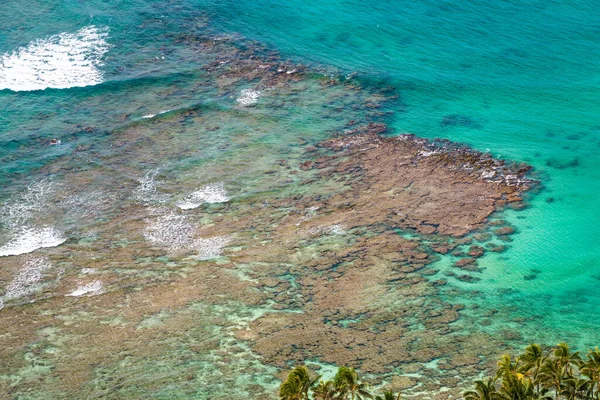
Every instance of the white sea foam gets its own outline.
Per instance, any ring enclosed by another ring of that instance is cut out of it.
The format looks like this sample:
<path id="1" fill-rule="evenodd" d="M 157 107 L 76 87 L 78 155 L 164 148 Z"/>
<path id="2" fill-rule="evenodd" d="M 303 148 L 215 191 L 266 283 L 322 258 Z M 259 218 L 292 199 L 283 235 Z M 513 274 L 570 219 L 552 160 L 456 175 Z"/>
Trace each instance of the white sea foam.
<path id="1" fill-rule="evenodd" d="M 203 203 L 220 203 L 229 201 L 230 199 L 224 187 L 223 183 L 208 184 L 200 190 L 196 191 L 181 201 L 177 203 L 178 207 L 184 210 L 193 209 L 199 207 Z"/>
<path id="2" fill-rule="evenodd" d="M 496 176 L 496 171 L 492 170 L 488 170 L 490 171 L 486 171 L 482 172 L 481 177 L 484 179 L 490 179 Z"/>
<path id="3" fill-rule="evenodd" d="M 26 46 L 0 56 L 0 89 L 9 89 L 15 91 L 21 91 L 42 90 L 48 88 L 66 88 L 93 85 L 103 82 L 103 74 L 98 67 L 102 65 L 102 56 L 111 48 L 106 41 L 109 29 L 92 26 L 85 27 L 73 33 L 66 32 L 33 41 Z"/>
<path id="4" fill-rule="evenodd" d="M 235 100 L 239 103 L 238 104 L 242 106 L 246 106 L 256 104 L 261 94 L 261 91 L 254 90 L 250 89 L 245 89 L 241 91 L 240 96 Z"/>
<path id="5" fill-rule="evenodd" d="M 345 234 L 346 232 L 346 228 L 344 225 L 340 224 L 335 224 L 328 227 L 327 226 L 327 231 L 332 234 L 341 235 Z"/>
<path id="6" fill-rule="evenodd" d="M 431 151 L 422 151 L 418 153 L 418 155 L 424 157 L 428 157 L 437 154 L 441 153 L 441 151 L 439 150 L 435 150 Z"/>
<path id="7" fill-rule="evenodd" d="M 231 240 L 230 236 L 220 236 L 208 238 L 198 238 L 196 235 L 196 230 L 185 215 L 180 215 L 170 212 L 167 214 L 159 215 L 154 218 L 146 219 L 147 225 L 143 233 L 146 239 L 156 246 L 166 249 L 171 252 L 190 251 L 197 251 L 199 260 L 206 260 L 220 257 L 222 249 Z M 161 210 L 153 210 L 157 213 Z"/>
<path id="8" fill-rule="evenodd" d="M 310 228 L 307 232 L 312 235 L 323 234 L 342 235 L 346 234 L 347 231 L 345 225 L 341 224 L 336 224 L 332 225 L 326 226 L 321 226 Z"/>
<path id="9" fill-rule="evenodd" d="M 66 238 L 59 231 L 52 227 L 44 227 L 42 228 L 24 228 L 18 231 L 8 243 L 0 247 L 0 257 L 4 256 L 19 255 L 32 252 L 40 248 L 55 247 L 66 241 Z"/>
<path id="10" fill-rule="evenodd" d="M 95 274 L 97 271 L 97 269 L 93 268 L 82 268 L 81 271 L 82 274 Z"/>
<path id="11" fill-rule="evenodd" d="M 152 196 L 156 191 L 156 177 L 160 171 L 156 169 L 147 172 L 144 176 L 138 180 L 139 184 L 137 191 L 137 196 L 139 200 L 144 200 Z"/>
<path id="12" fill-rule="evenodd" d="M 94 219 L 104 212 L 110 210 L 118 200 L 117 199 L 118 194 L 107 191 L 99 190 L 92 190 L 69 195 L 66 199 L 61 202 L 64 208 L 68 209 L 70 218 L 75 219 L 79 221 L 85 219 Z"/>
<path id="13" fill-rule="evenodd" d="M 147 226 L 144 232 L 144 237 L 156 246 L 169 249 L 171 251 L 179 251 L 191 248 L 194 242 L 195 229 L 184 216 L 171 213 L 159 216 L 154 219 L 147 220 Z"/>
<path id="14" fill-rule="evenodd" d="M 206 238 L 202 238 L 198 239 L 194 242 L 194 246 L 197 250 L 199 254 L 198 255 L 199 260 L 207 260 L 220 257 L 223 247 L 229 243 L 231 239 L 229 236 L 217 236 L 219 237 Z"/>
<path id="15" fill-rule="evenodd" d="M 36 226 L 36 219 L 44 216 L 52 206 L 49 201 L 49 196 L 55 192 L 57 185 L 48 180 L 40 180 L 29 185 L 26 191 L 5 204 L 0 209 L 0 224 L 8 228 L 9 236 L 8 242 L 0 247 L 0 257 L 5 256 L 25 254 L 40 248 L 57 246 L 63 243 L 66 239 L 60 231 L 50 226 Z"/>
<path id="16" fill-rule="evenodd" d="M 156 114 L 148 114 L 141 117 L 141 118 L 146 119 L 150 119 L 155 117 L 155 116 L 164 114 L 169 112 L 172 110 L 168 109 L 170 110 L 164 110 Z"/>
<path id="17" fill-rule="evenodd" d="M 98 295 L 104 293 L 104 287 L 102 281 L 97 280 L 88 284 L 79 287 L 70 293 L 65 296 L 70 296 L 77 297 L 85 295 L 89 296 Z"/>
<path id="18" fill-rule="evenodd" d="M 56 184 L 49 180 L 39 180 L 29 185 L 25 192 L 3 205 L 0 209 L 0 222 L 8 228 L 17 229 L 28 223 L 32 219 L 34 215 L 47 209 L 47 204 L 48 196 L 54 192 L 56 188 Z"/>
<path id="19" fill-rule="evenodd" d="M 142 178 L 138 179 L 139 185 L 136 190 L 135 195 L 138 201 L 145 203 L 163 203 L 168 200 L 168 196 L 160 193 L 157 188 L 162 182 L 156 179 L 161 170 L 157 168 L 147 172 Z"/>
<path id="20" fill-rule="evenodd" d="M 28 259 L 27 259 L 23 267 L 11 283 L 7 286 L 5 296 L 7 298 L 16 298 L 28 295 L 35 291 L 37 284 L 43 279 L 43 272 L 51 268 L 51 264 L 47 259 L 38 257 L 33 257 Z"/>

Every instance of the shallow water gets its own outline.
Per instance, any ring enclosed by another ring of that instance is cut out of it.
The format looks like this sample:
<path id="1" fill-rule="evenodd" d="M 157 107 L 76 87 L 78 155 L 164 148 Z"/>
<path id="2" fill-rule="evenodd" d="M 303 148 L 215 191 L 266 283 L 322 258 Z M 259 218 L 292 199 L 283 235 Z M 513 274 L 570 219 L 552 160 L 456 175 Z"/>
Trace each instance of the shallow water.
<path id="1" fill-rule="evenodd" d="M 600 257 L 599 169 L 600 123 L 598 116 L 600 88 L 599 50 L 595 43 L 600 23 L 590 2 L 516 4 L 435 2 L 365 6 L 358 1 L 325 3 L 245 1 L 147 2 L 11 2 L 0 9 L 0 104 L 5 111 L 0 116 L 0 283 L 5 327 L 0 388 L 14 398 L 59 398 L 67 393 L 114 397 L 194 398 L 261 397 L 275 392 L 277 371 L 233 332 L 268 312 L 297 313 L 302 303 L 301 263 L 320 256 L 325 248 L 341 249 L 363 234 L 335 224 L 306 235 L 322 235 L 281 261 L 279 278 L 288 287 L 281 303 L 299 308 L 279 309 L 262 283 L 270 261 L 263 255 L 230 262 L 251 240 L 273 241 L 261 231 L 249 236 L 246 222 L 255 211 L 296 196 L 322 196 L 342 190 L 344 182 L 310 183 L 310 172 L 289 168 L 307 160 L 303 149 L 343 129 L 350 119 L 388 122 L 394 135 L 405 131 L 426 137 L 445 137 L 501 157 L 532 164 L 543 188 L 529 197 L 529 208 L 498 215 L 517 230 L 510 238 L 504 253 L 488 252 L 478 260 L 480 281 L 465 283 L 448 274 L 457 258 L 447 254 L 426 268 L 440 270 L 428 279 L 448 278 L 449 284 L 430 294 L 430 304 L 465 304 L 452 328 L 458 336 L 487 332 L 506 345 L 520 347 L 532 340 L 550 344 L 563 340 L 582 347 L 597 344 L 600 298 L 596 290 Z M 266 55 L 258 43 L 242 41 L 238 33 L 279 50 L 284 58 L 322 68 L 290 87 L 258 88 L 251 81 L 217 78 L 201 68 L 215 57 L 196 38 L 208 30 L 216 42 L 232 40 Z M 60 38 L 74 39 L 97 29 L 105 35 L 92 44 L 64 41 L 76 53 L 45 75 L 42 48 L 54 57 L 66 53 Z M 394 86 L 400 98 L 374 110 L 364 107 L 365 98 L 387 86 Z M 273 226 L 296 212 L 293 205 L 276 206 L 271 217 Z M 32 69 L 25 75 L 15 75 L 10 66 L 25 64 Z M 325 83 L 330 74 L 350 83 L 329 87 Z M 87 364 L 69 384 L 60 373 L 75 370 Z M 216 291 L 220 281 L 232 287 L 229 298 Z M 360 324 L 360 318 L 339 320 L 345 326 Z M 308 210 L 302 218 L 309 220 L 316 212 Z M 463 375 L 475 374 L 452 365 Z M 408 366 L 396 370 L 410 375 Z M 421 238 L 407 231 L 406 238 Z"/>
<path id="2" fill-rule="evenodd" d="M 597 198 L 600 188 L 599 128 L 600 86 L 599 50 L 593 39 L 600 28 L 600 20 L 591 1 L 578 1 L 567 4 L 539 2 L 525 4 L 479 1 L 470 3 L 425 1 L 392 5 L 377 5 L 343 1 L 320 4 L 289 1 L 278 3 L 276 14 L 260 2 L 213 2 L 209 12 L 217 24 L 273 45 L 289 57 L 334 65 L 345 71 L 354 71 L 398 88 L 401 94 L 402 107 L 396 106 L 394 128 L 426 137 L 442 137 L 468 144 L 497 156 L 525 162 L 534 166 L 545 189 L 531 200 L 530 209 L 505 216 L 518 230 L 507 252 L 499 256 L 486 256 L 479 264 L 485 268 L 482 281 L 469 287 L 492 295 L 503 288 L 517 290 L 512 302 L 528 304 L 522 309 L 544 316 L 544 333 L 561 331 L 544 339 L 551 343 L 574 331 L 572 340 L 592 345 L 598 338 L 588 321 L 597 319 L 600 300 L 595 290 L 600 259 L 600 208 Z M 556 299 L 546 306 L 535 300 L 543 293 Z M 541 271 L 535 280 L 522 280 L 532 269 Z M 535 324 L 527 340 L 538 340 L 539 332 Z M 491 302 L 503 302 L 502 295 Z"/>

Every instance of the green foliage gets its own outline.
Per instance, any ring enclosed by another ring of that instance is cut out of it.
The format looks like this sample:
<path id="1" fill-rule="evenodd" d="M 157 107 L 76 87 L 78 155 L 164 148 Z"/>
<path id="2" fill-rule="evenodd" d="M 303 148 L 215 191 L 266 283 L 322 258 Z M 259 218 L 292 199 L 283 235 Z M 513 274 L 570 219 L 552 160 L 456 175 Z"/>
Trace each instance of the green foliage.
<path id="1" fill-rule="evenodd" d="M 353 368 L 343 367 L 339 368 L 333 380 L 324 381 L 322 380 L 316 385 L 319 376 L 311 378 L 308 369 L 304 366 L 300 366 L 293 369 L 280 387 L 279 396 L 281 400 L 362 400 L 374 398 L 367 383 L 362 381 L 358 373 Z M 375 397 L 376 400 L 401 400 L 400 394 L 395 395 L 390 391 L 384 391 L 383 397 L 379 396 Z"/>
<path id="2" fill-rule="evenodd" d="M 561 343 L 545 352 L 539 344 L 531 344 L 525 349 L 524 353 L 514 358 L 507 354 L 502 356 L 498 363 L 498 368 L 493 378 L 475 381 L 475 389 L 466 391 L 462 394 L 466 400 L 555 400 L 563 399 L 568 400 L 600 400 L 600 352 L 598 348 L 589 351 L 585 361 L 578 352 L 572 352 L 567 343 Z"/>
<path id="3" fill-rule="evenodd" d="M 494 400 L 502 398 L 496 391 L 495 383 L 495 379 L 490 379 L 490 378 L 485 381 L 481 380 L 475 381 L 475 390 L 463 392 L 464 400 Z"/>
<path id="4" fill-rule="evenodd" d="M 319 376 L 311 379 L 308 369 L 304 366 L 298 366 L 289 373 L 286 381 L 281 384 L 279 391 L 279 396 L 281 400 L 309 400 L 310 398 L 308 392 L 315 384 L 319 377 Z"/>
<path id="5" fill-rule="evenodd" d="M 375 400 L 401 400 L 401 395 L 399 392 L 395 397 L 392 391 L 384 391 L 384 396 L 377 396 L 376 395 Z"/>
<path id="6" fill-rule="evenodd" d="M 334 379 L 334 385 L 337 391 L 346 399 L 348 394 L 351 400 L 363 400 L 373 398 L 369 391 L 369 384 L 361 382 L 357 372 L 352 368 L 344 367 L 340 367 Z"/>
<path id="7" fill-rule="evenodd" d="M 514 357 L 508 354 L 502 355 L 497 364 L 497 368 L 492 377 L 474 381 L 473 389 L 463 392 L 464 400 L 600 400 L 600 351 L 598 347 L 589 350 L 584 358 L 579 352 L 573 352 L 566 343 L 560 343 L 554 347 L 544 350 L 539 344 L 528 345 L 520 356 Z M 368 384 L 362 381 L 358 373 L 352 368 L 340 367 L 333 380 L 317 382 L 321 376 L 312 376 L 306 366 L 300 366 L 293 369 L 280 387 L 279 394 L 281 400 L 401 400 L 401 395 L 386 390 L 380 395 L 373 394 Z"/>
<path id="8" fill-rule="evenodd" d="M 333 382 L 329 380 L 325 382 L 321 380 L 317 386 L 312 391 L 313 395 L 313 399 L 318 400 L 333 400 L 337 398 L 338 393 L 335 387 Z"/>

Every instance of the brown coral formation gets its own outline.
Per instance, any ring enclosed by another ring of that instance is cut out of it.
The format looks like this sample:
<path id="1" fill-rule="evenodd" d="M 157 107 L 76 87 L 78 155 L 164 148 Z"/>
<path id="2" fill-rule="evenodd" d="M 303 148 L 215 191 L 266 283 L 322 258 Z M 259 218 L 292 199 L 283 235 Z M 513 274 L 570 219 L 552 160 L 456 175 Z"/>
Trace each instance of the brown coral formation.
<path id="1" fill-rule="evenodd" d="M 406 229 L 414 229 L 425 234 L 437 233 L 453 236 L 462 236 L 476 229 L 482 228 L 486 218 L 512 198 L 529 188 L 532 182 L 523 177 L 528 169 L 515 167 L 464 147 L 457 147 L 446 142 L 434 143 L 407 134 L 392 138 L 385 138 L 378 135 L 383 127 L 375 125 L 369 128 L 368 133 L 332 139 L 325 142 L 321 146 L 341 152 L 326 161 L 317 164 L 316 168 L 328 168 L 327 163 L 332 160 L 344 158 L 342 162 L 333 165 L 322 174 L 340 174 L 353 186 L 352 197 L 345 193 L 329 201 L 337 208 L 345 206 L 353 211 L 347 217 L 357 225 L 368 225 L 378 222 Z"/>
<path id="2" fill-rule="evenodd" d="M 459 320 L 461 306 L 442 302 L 436 295 L 436 282 L 429 283 L 423 268 L 432 261 L 430 248 L 442 253 L 457 245 L 444 238 L 462 236 L 476 229 L 484 229 L 489 215 L 502 206 L 509 196 L 519 195 L 534 183 L 524 177 L 526 168 L 506 164 L 465 148 L 429 142 L 410 135 L 388 138 L 379 135 L 386 129 L 381 125 L 370 125 L 346 135 L 318 144 L 325 151 L 321 158 L 308 161 L 300 168 L 319 171 L 319 179 L 342 181 L 347 185 L 347 190 L 318 198 L 304 197 L 297 199 L 296 208 L 316 210 L 311 218 L 300 218 L 292 214 L 276 223 L 277 242 L 260 248 L 270 256 L 264 262 L 294 258 L 302 267 L 289 269 L 297 285 L 298 297 L 276 296 L 277 303 L 289 301 L 302 310 L 300 314 L 267 314 L 250 324 L 251 334 L 242 330 L 237 335 L 253 343 L 253 348 L 270 362 L 283 367 L 294 361 L 317 359 L 325 362 L 358 367 L 365 373 L 389 373 L 407 363 L 423 363 L 458 353 L 472 355 L 451 363 L 452 368 L 461 368 L 469 376 L 484 366 L 478 355 L 493 353 L 492 337 L 459 337 L 452 324 Z M 332 226 L 344 226 L 346 239 L 338 248 L 315 245 Z M 428 246 L 401 236 L 397 229 L 416 231 L 432 239 Z M 315 247 L 309 257 L 302 248 L 281 246 L 299 236 L 309 236 L 303 243 Z M 458 267 L 477 272 L 476 259 L 466 258 L 456 263 Z M 475 257 L 482 256 L 483 248 L 473 245 L 468 251 Z M 461 274 L 457 279 L 471 283 L 479 278 Z M 254 260 L 261 260 L 261 255 L 248 248 Z M 470 244 L 470 239 L 456 239 L 457 244 Z M 477 348 L 476 353 L 465 353 L 465 347 Z M 444 384 L 431 381 L 432 389 Z"/>

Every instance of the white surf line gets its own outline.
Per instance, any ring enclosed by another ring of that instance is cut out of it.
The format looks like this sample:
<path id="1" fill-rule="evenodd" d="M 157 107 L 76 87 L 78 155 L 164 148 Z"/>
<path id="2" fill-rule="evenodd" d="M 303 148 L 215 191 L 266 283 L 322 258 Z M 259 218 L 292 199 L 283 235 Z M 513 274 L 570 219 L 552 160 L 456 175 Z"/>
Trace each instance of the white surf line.
<path id="1" fill-rule="evenodd" d="M 12 239 L 7 243 L 0 247 L 0 257 L 6 256 L 26 254 L 34 251 L 40 248 L 56 247 L 65 242 L 66 238 L 59 231 L 52 227 L 45 227 L 41 228 L 24 228 L 14 233 Z"/>
<path id="2" fill-rule="evenodd" d="M 108 28 L 91 25 L 72 33 L 65 32 L 30 42 L 27 46 L 21 47 L 0 56 L 0 90 L 5 89 L 16 91 L 29 91 L 53 88 L 62 89 L 100 84 L 104 81 L 103 74 L 99 68 L 102 64 L 102 58 L 111 46 L 105 41 L 108 36 Z"/>
<path id="3" fill-rule="evenodd" d="M 29 253 L 41 248 L 57 247 L 68 239 L 57 229 L 51 226 L 36 226 L 35 219 L 36 215 L 44 213 L 48 206 L 48 198 L 56 189 L 55 184 L 47 180 L 40 180 L 29 185 L 25 191 L 0 207 L 0 223 L 9 229 L 8 241 L 0 247 L 0 257 L 18 255 Z"/>

